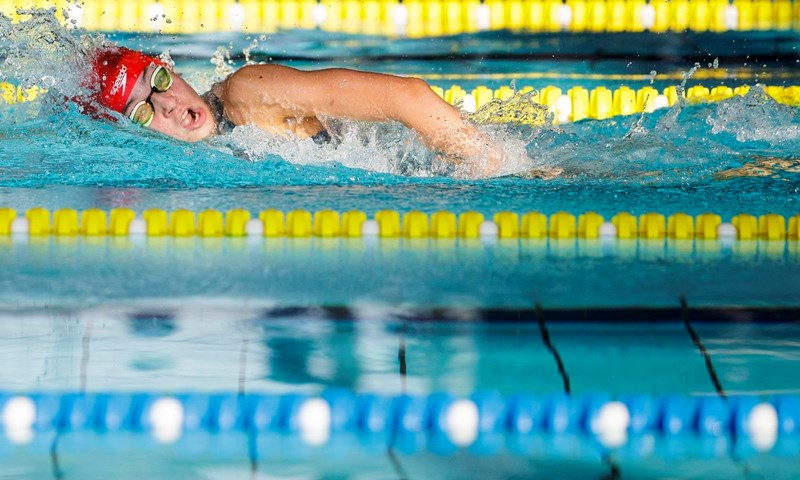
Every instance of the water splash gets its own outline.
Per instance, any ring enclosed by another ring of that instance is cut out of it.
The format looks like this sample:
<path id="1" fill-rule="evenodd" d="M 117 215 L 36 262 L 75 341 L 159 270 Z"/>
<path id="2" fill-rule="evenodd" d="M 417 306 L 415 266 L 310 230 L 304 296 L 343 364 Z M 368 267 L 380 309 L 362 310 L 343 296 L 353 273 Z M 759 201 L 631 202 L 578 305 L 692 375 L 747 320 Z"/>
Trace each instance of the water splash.
<path id="1" fill-rule="evenodd" d="M 533 90 L 528 92 L 517 92 L 506 100 L 495 98 L 483 105 L 475 112 L 468 115 L 469 120 L 478 124 L 516 124 L 534 126 L 540 126 L 545 123 L 548 115 L 547 107 L 535 102 L 534 97 L 538 95 L 537 91 Z"/>
<path id="2" fill-rule="evenodd" d="M 87 52 L 107 42 L 103 36 L 97 35 L 76 34 L 69 31 L 58 22 L 55 7 L 44 10 L 21 10 L 17 12 L 22 16 L 22 21 L 14 24 L 9 17 L 0 15 L 0 56 L 2 63 L 0 70 L 0 80 L 12 82 L 26 88 L 34 86 L 44 87 L 66 97 L 73 97 L 87 93 L 81 85 L 81 81 L 86 72 L 86 63 Z"/>
<path id="3" fill-rule="evenodd" d="M 585 121 L 561 126 L 561 131 L 542 130 L 531 144 L 544 163 L 563 168 L 564 174 L 579 180 L 603 179 L 624 182 L 636 181 L 649 184 L 704 183 L 714 178 L 715 173 L 730 168 L 735 168 L 764 156 L 787 158 L 795 156 L 800 144 L 798 129 L 800 109 L 777 104 L 758 88 L 752 88 L 747 95 L 712 104 L 679 105 L 644 116 L 621 117 L 603 122 Z"/>
<path id="4" fill-rule="evenodd" d="M 784 145 L 797 147 L 800 137 L 800 116 L 798 108 L 779 104 L 766 94 L 760 86 L 754 86 L 746 96 L 733 98 L 728 101 L 720 103 L 714 115 L 710 115 L 707 119 L 707 123 L 711 126 L 711 133 L 715 134 L 728 133 L 734 135 L 738 142 L 764 142 L 772 146 Z"/>
<path id="5" fill-rule="evenodd" d="M 230 49 L 219 46 L 210 61 L 215 66 L 214 75 L 215 79 L 222 79 L 233 73 L 235 69 L 231 64 Z"/>
<path id="6" fill-rule="evenodd" d="M 683 77 L 680 83 L 676 88 L 677 92 L 678 102 L 682 108 L 686 103 L 685 95 L 687 83 L 701 67 L 700 63 L 695 63 L 691 69 L 684 73 Z"/>
<path id="7" fill-rule="evenodd" d="M 253 126 L 236 127 L 230 134 L 214 138 L 210 143 L 216 147 L 224 149 L 239 157 L 255 162 L 283 160 L 295 165 L 309 165 L 333 167 L 337 165 L 374 172 L 415 177 L 451 176 L 461 178 L 467 177 L 469 172 L 445 161 L 437 154 L 428 150 L 414 133 L 398 123 L 390 122 L 372 123 L 341 120 L 326 120 L 329 130 L 333 136 L 333 142 L 320 145 L 310 139 L 298 140 L 294 138 L 270 133 Z M 532 160 L 525 154 L 525 142 L 501 127 L 484 128 L 484 132 L 508 152 L 508 160 L 502 169 L 501 176 L 516 173 L 532 167 Z"/>
<path id="8" fill-rule="evenodd" d="M 326 183 L 424 182 L 428 177 L 441 182 L 443 177 L 463 178 L 466 174 L 427 150 L 412 132 L 398 124 L 325 120 L 336 141 L 326 145 L 270 134 L 253 127 L 237 127 L 232 133 L 199 144 L 187 145 L 122 121 L 114 124 L 92 120 L 65 106 L 63 98 L 80 92 L 81 59 L 89 49 L 108 42 L 103 36 L 66 31 L 51 12 L 33 12 L 27 22 L 15 25 L 7 18 L 0 19 L 1 79 L 24 85 L 46 85 L 52 93 L 46 101 L 0 108 L 0 184 L 12 186 L 71 185 L 125 185 L 188 188 L 239 185 L 300 185 Z M 755 86 L 746 96 L 706 105 L 679 105 L 650 114 L 554 126 L 543 121 L 544 108 L 531 102 L 532 93 L 516 95 L 508 102 L 494 101 L 471 117 L 486 135 L 504 148 L 508 155 L 500 174 L 527 177 L 558 177 L 558 181 L 580 185 L 589 182 L 653 185 L 702 185 L 720 178 L 720 173 L 768 159 L 790 159 L 789 163 L 770 162 L 770 172 L 785 170 L 780 178 L 798 180 L 792 160 L 800 149 L 800 122 L 797 108 L 777 104 Z M 230 55 L 221 47 L 214 56 L 219 70 L 210 77 L 189 72 L 199 90 L 228 73 Z M 683 89 L 698 67 L 689 70 L 678 88 Z"/>

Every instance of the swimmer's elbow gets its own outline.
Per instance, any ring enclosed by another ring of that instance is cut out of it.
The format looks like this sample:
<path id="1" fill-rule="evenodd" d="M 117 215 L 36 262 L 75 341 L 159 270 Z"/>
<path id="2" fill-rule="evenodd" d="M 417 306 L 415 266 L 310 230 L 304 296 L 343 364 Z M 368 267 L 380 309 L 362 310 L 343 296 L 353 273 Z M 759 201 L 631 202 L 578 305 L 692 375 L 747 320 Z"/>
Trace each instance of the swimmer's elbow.
<path id="1" fill-rule="evenodd" d="M 401 86 L 405 99 L 418 100 L 423 100 L 430 95 L 435 94 L 429 85 L 422 79 L 414 77 L 402 77 L 402 84 Z"/>
<path id="2" fill-rule="evenodd" d="M 396 89 L 397 94 L 391 97 L 394 101 L 393 110 L 395 114 L 393 119 L 406 123 L 410 116 L 417 116 L 420 108 L 424 108 L 429 102 L 439 100 L 438 96 L 424 80 L 414 77 L 399 77 L 399 84 Z"/>

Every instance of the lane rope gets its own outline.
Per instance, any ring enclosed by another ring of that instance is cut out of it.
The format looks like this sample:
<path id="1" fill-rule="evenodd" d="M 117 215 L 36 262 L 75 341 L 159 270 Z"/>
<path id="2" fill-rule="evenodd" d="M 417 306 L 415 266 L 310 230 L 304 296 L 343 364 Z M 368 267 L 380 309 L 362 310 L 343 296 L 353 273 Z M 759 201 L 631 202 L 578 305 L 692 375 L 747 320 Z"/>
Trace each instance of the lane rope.
<path id="1" fill-rule="evenodd" d="M 147 432 L 167 443 L 175 441 L 184 433 L 197 432 L 219 433 L 242 432 L 250 434 L 272 433 L 298 435 L 311 445 L 323 445 L 335 432 L 380 437 L 390 442 L 412 434 L 447 440 L 457 446 L 469 446 L 485 435 L 571 434 L 593 439 L 610 448 L 624 444 L 628 436 L 656 435 L 677 438 L 687 434 L 701 438 L 749 439 L 758 448 L 769 450 L 781 436 L 796 436 L 800 431 L 800 395 L 778 395 L 762 398 L 753 395 L 703 396 L 628 394 L 616 397 L 608 393 L 569 395 L 562 393 L 535 396 L 528 394 L 503 395 L 485 390 L 462 398 L 448 393 L 383 395 L 330 388 L 317 396 L 300 393 L 268 394 L 228 392 L 214 393 L 181 392 L 166 394 L 151 392 L 0 393 L 0 429 L 10 441 L 25 443 L 38 434 L 55 432 L 57 436 L 73 431 L 118 432 Z"/>
<path id="2" fill-rule="evenodd" d="M 364 211 L 354 210 L 342 212 L 326 209 L 314 212 L 298 209 L 286 212 L 270 208 L 254 213 L 237 207 L 224 212 L 212 208 L 196 212 L 184 209 L 169 211 L 154 208 L 138 212 L 128 208 L 105 210 L 90 208 L 82 211 L 66 208 L 51 210 L 35 207 L 22 212 L 9 208 L 0 208 L 0 238 L 75 237 L 191 237 L 212 238 L 216 237 L 357 238 L 364 237 L 430 239 L 557 239 L 684 240 L 698 240 L 755 241 L 775 244 L 800 241 L 800 214 L 790 216 L 768 213 L 757 216 L 745 213 L 738 214 L 724 221 L 720 215 L 708 211 L 694 216 L 679 212 L 668 216 L 654 211 L 636 216 L 628 212 L 620 212 L 608 219 L 592 211 L 577 215 L 562 211 L 548 215 L 538 212 L 524 212 L 500 211 L 488 216 L 476 211 L 455 212 L 439 211 L 430 214 L 418 211 L 379 210 L 370 219 Z"/>
<path id="3" fill-rule="evenodd" d="M 537 33 L 668 32 L 787 31 L 800 29 L 798 2 L 790 0 L 449 0 L 328 0 L 321 2 L 314 0 L 201 0 L 190 2 L 175 0 L 83 0 L 80 4 L 59 0 L 11 0 L 0 3 L 0 10 L 16 22 L 30 18 L 24 11 L 45 6 L 56 7 L 58 20 L 68 28 L 81 28 L 89 31 L 176 34 L 190 34 L 224 32 L 271 33 L 281 30 L 302 29 L 341 33 L 417 38 L 501 30 Z"/>

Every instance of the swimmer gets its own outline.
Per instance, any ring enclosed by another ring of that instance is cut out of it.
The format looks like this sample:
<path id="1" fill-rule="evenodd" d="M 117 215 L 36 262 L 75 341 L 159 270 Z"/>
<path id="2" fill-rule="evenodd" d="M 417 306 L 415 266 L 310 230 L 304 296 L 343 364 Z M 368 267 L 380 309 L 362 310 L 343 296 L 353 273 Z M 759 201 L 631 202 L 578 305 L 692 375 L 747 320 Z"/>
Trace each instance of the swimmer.
<path id="1" fill-rule="evenodd" d="M 397 121 L 416 132 L 427 148 L 442 154 L 446 161 L 459 165 L 471 176 L 488 177 L 496 173 L 502 162 L 503 152 L 460 115 L 459 111 L 444 101 L 421 79 L 337 68 L 307 71 L 271 64 L 248 65 L 236 71 L 201 96 L 163 61 L 123 47 L 105 47 L 92 53 L 93 73 L 84 82 L 94 93 L 91 100 L 104 107 L 122 114 L 138 124 L 183 141 L 196 142 L 241 125 L 255 125 L 270 133 L 313 139 L 316 143 L 327 143 L 331 138 L 326 120 L 340 118 L 361 121 Z M 97 113 L 85 101 L 79 101 L 91 113 Z"/>

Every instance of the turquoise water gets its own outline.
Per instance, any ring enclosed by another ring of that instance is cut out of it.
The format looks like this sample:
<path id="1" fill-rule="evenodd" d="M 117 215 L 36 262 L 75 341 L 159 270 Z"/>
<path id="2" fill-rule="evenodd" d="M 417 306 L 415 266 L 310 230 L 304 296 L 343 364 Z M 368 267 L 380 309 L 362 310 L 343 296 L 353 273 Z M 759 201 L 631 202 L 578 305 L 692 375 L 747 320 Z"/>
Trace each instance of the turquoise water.
<path id="1" fill-rule="evenodd" d="M 749 96 L 716 104 L 678 106 L 652 114 L 537 128 L 509 125 L 483 128 L 512 153 L 501 178 L 478 180 L 454 178 L 453 172 L 436 164 L 407 130 L 395 125 L 344 124 L 341 144 L 323 146 L 279 138 L 246 128 L 205 143 L 187 145 L 126 124 L 99 123 L 63 106 L 58 91 L 74 89 L 74 68 L 59 61 L 63 54 L 22 34 L 27 48 L 7 48 L 15 69 L 2 72 L 5 79 L 54 84 L 54 93 L 40 102 L 1 108 L 0 120 L 0 204 L 21 210 L 38 204 L 50 208 L 69 207 L 200 208 L 359 209 L 371 212 L 381 208 L 460 211 L 474 209 L 487 213 L 502 209 L 551 213 L 563 209 L 577 214 L 591 209 L 608 216 L 623 210 L 638 214 L 649 211 L 698 213 L 711 210 L 728 217 L 741 212 L 795 214 L 798 210 L 800 123 L 797 108 L 777 105 L 755 87 Z M 688 36 L 670 45 L 671 59 L 657 59 L 665 43 L 662 35 L 621 36 L 609 45 L 638 45 L 637 55 L 595 57 L 580 36 L 534 37 L 497 33 L 429 40 L 382 41 L 378 39 L 295 32 L 261 37 L 221 36 L 217 37 L 111 36 L 120 42 L 156 53 L 167 51 L 175 58 L 177 70 L 202 92 L 217 77 L 212 59 L 219 65 L 225 57 L 217 48 L 232 58 L 229 66 L 243 65 L 243 50 L 260 62 L 277 57 L 283 63 L 304 68 L 344 66 L 420 76 L 446 89 L 454 83 L 469 89 L 475 86 L 592 87 L 695 85 L 790 85 L 798 83 L 798 70 L 792 56 L 799 43 L 795 36 L 747 35 L 747 39 Z M 557 169 L 562 173 L 550 181 L 524 177 L 530 169 Z M 730 169 L 765 165 L 769 166 L 763 176 L 736 176 Z M 63 31 L 55 38 L 66 52 L 80 47 Z M 681 51 L 680 45 L 704 45 L 696 54 Z M 563 47 L 565 59 L 554 60 L 550 54 Z M 566 55 L 572 46 L 585 57 Z M 525 47 L 530 59 L 515 57 Z M 444 52 L 462 52 L 464 59 Z M 46 22 L 39 29 L 56 28 Z"/>
<path id="2" fill-rule="evenodd" d="M 324 239 L 126 239 L 34 239 L 29 242 L 5 238 L 0 243 L 0 256 L 4 274 L 0 279 L 0 302 L 27 308 L 84 307 L 132 302 L 173 304 L 182 300 L 228 306 L 237 304 L 284 307 L 374 305 L 382 307 L 441 308 L 471 311 L 497 308 L 530 310 L 538 303 L 549 309 L 633 308 L 638 307 L 679 308 L 683 296 L 691 307 L 799 307 L 800 251 L 794 242 L 642 241 L 508 240 L 486 243 L 478 240 Z"/>
<path id="3" fill-rule="evenodd" d="M 14 466 L 3 465 L 0 469 L 9 478 L 51 478 L 54 470 L 64 478 L 136 478 L 169 479 L 173 478 L 226 480 L 241 478 L 435 478 L 450 479 L 473 478 L 512 478 L 543 479 L 556 477 L 603 479 L 612 475 L 612 469 L 596 445 L 569 441 L 552 446 L 552 438 L 544 437 L 523 440 L 493 441 L 481 449 L 442 453 L 395 451 L 390 455 L 384 448 L 371 448 L 357 439 L 342 435 L 334 444 L 319 448 L 307 448 L 290 439 L 266 438 L 257 443 L 258 457 L 255 462 L 248 456 L 254 451 L 244 436 L 188 434 L 176 444 L 165 446 L 147 437 L 119 437 L 109 440 L 106 436 L 82 433 L 70 433 L 60 437 L 53 456 L 51 438 L 26 448 L 10 447 L 0 443 L 0 451 L 10 452 Z M 684 478 L 688 479 L 763 478 L 791 478 L 797 467 L 795 448 L 780 456 L 752 456 L 745 459 L 716 458 L 714 451 L 730 447 L 724 442 L 685 441 L 678 446 L 645 439 L 617 455 L 614 471 L 626 478 Z M 672 454 L 635 461 L 637 451 L 646 451 L 655 446 Z M 683 448 L 707 452 L 688 456 Z M 84 461 L 86 453 L 95 456 L 91 462 Z"/>
<path id="4" fill-rule="evenodd" d="M 798 71 L 790 54 L 797 45 L 792 35 L 772 42 L 754 36 L 745 52 L 720 47 L 713 58 L 657 60 L 658 48 L 643 35 L 640 57 L 537 59 L 560 42 L 566 48 L 578 41 L 567 36 L 542 39 L 505 33 L 430 40 L 389 42 L 355 37 L 323 37 L 313 32 L 275 35 L 265 38 L 118 36 L 116 40 L 154 52 L 170 51 L 186 78 L 201 91 L 219 76 L 214 67 L 242 65 L 245 46 L 257 61 L 279 56 L 284 63 L 303 67 L 346 66 L 420 75 L 446 88 L 451 84 L 499 86 L 631 86 L 752 85 L 749 95 L 710 105 L 679 105 L 650 114 L 535 128 L 517 125 L 483 126 L 487 133 L 514 153 L 498 179 L 465 179 L 435 163 L 409 132 L 398 125 L 341 123 L 341 144 L 324 146 L 271 136 L 247 127 L 199 144 L 185 144 L 125 123 L 97 122 L 66 106 L 57 92 L 74 88 L 72 66 L 57 63 L 49 43 L 41 45 L 24 30 L 16 34 L 28 43 L 7 48 L 16 70 L 5 75 L 29 80 L 37 75 L 55 87 L 40 101 L 3 107 L 0 113 L 0 204 L 21 211 L 32 207 L 59 208 L 207 209 L 364 210 L 480 211 L 488 216 L 499 210 L 580 213 L 593 210 L 609 218 L 620 211 L 700 214 L 711 210 L 727 220 L 738 213 L 795 215 L 800 209 L 800 119 L 797 108 L 776 104 L 756 86 L 758 82 L 792 85 Z M 385 305 L 529 309 L 537 302 L 549 308 L 674 307 L 683 295 L 692 306 L 786 307 L 800 304 L 797 242 L 532 241 L 509 242 L 321 241 L 238 242 L 149 240 L 144 242 L 20 242 L 6 238 L 3 253 L 7 270 L 2 296 L 6 302 L 34 307 L 92 305 L 124 301 L 206 296 L 221 300 L 298 305 L 340 306 L 363 302 Z M 529 45 L 534 59 L 522 61 L 514 51 L 497 50 L 502 43 Z M 526 176 L 531 169 L 561 172 L 548 180 Z M 72 35 L 61 31 L 61 48 L 79 50 Z M 459 48 L 471 56 L 462 58 L 440 55 L 443 48 Z M 480 57 L 481 49 L 494 49 L 496 56 Z M 39 29 L 55 29 L 45 21 Z"/>
<path id="5" fill-rule="evenodd" d="M 133 306 L 77 310 L 5 311 L 0 316 L 0 382 L 7 391 L 104 392 L 300 392 L 314 395 L 329 386 L 390 395 L 447 391 L 459 396 L 478 391 L 548 395 L 566 389 L 578 396 L 601 392 L 617 396 L 646 391 L 656 398 L 678 394 L 709 397 L 717 393 L 708 368 L 680 317 L 596 324 L 570 321 L 495 323 L 410 320 L 404 310 L 360 309 L 355 318 L 326 319 L 312 310 L 297 313 L 239 306 L 225 310 L 199 304 L 168 307 Z M 338 432 L 322 445 L 308 444 L 297 436 L 273 433 L 209 432 L 188 427 L 177 439 L 167 442 L 148 432 L 95 432 L 90 429 L 42 430 L 26 443 L 0 438 L 0 474 L 8 478 L 127 478 L 140 475 L 149 478 L 477 478 L 606 478 L 614 473 L 628 478 L 791 478 L 797 467 L 797 435 L 782 435 L 768 453 L 755 452 L 745 437 L 632 435 L 622 446 L 608 450 L 591 437 L 572 434 L 483 435 L 469 447 L 459 448 L 426 435 L 410 435 L 389 442 L 385 435 L 361 436 Z M 728 395 L 754 394 L 766 397 L 797 393 L 798 331 L 795 323 L 738 323 L 693 323 L 711 359 L 718 382 Z M 563 365 L 563 375 L 543 339 L 543 328 Z"/>
<path id="6" fill-rule="evenodd" d="M 525 146 L 527 153 L 506 178 L 472 181 L 455 179 L 436 171 L 425 158 L 396 160 L 397 150 L 386 152 L 380 144 L 362 145 L 359 139 L 335 149 L 302 142 L 294 144 L 284 140 L 254 138 L 252 131 L 217 139 L 211 144 L 187 145 L 127 126 L 97 123 L 70 110 L 27 119 L 23 105 L 6 114 L 2 127 L 0 197 L 3 204 L 20 210 L 36 204 L 51 207 L 115 206 L 124 204 L 140 210 L 150 206 L 196 208 L 213 207 L 337 209 L 359 208 L 370 212 L 382 208 L 461 211 L 471 209 L 489 212 L 501 209 L 550 212 L 566 210 L 576 213 L 594 210 L 606 215 L 626 210 L 637 214 L 649 211 L 697 213 L 710 210 L 728 216 L 741 212 L 794 214 L 798 209 L 797 151 L 800 128 L 796 108 L 777 105 L 755 94 L 714 105 L 677 108 L 643 117 L 587 122 L 544 129 L 513 127 L 500 134 L 519 145 L 521 138 L 532 138 Z M 763 175 L 719 179 L 729 170 L 777 159 L 786 162 Z M 552 181 L 513 177 L 532 168 L 560 168 L 564 172 Z M 232 154 L 232 149 L 250 149 L 248 160 Z M 389 135 L 408 136 L 397 127 Z M 270 152 L 273 148 L 292 161 Z"/>
<path id="7" fill-rule="evenodd" d="M 507 396 L 522 393 L 543 396 L 565 390 L 565 375 L 572 394 L 583 395 L 605 392 L 614 396 L 636 393 L 712 396 L 717 393 L 701 353 L 688 333 L 680 313 L 659 316 L 657 321 L 609 316 L 607 322 L 582 323 L 579 315 L 555 317 L 544 311 L 544 327 L 536 321 L 480 321 L 466 317 L 457 320 L 419 320 L 411 309 L 364 306 L 333 316 L 316 309 L 294 310 L 242 305 L 223 307 L 204 305 L 201 299 L 193 304 L 121 304 L 111 307 L 39 310 L 5 309 L 0 313 L 0 383 L 5 391 L 104 392 L 175 392 L 318 393 L 327 388 L 396 395 L 403 393 L 419 395 L 445 391 L 460 396 L 490 390 Z M 759 325 L 748 322 L 690 322 L 710 356 L 721 386 L 728 395 L 751 394 L 767 396 L 800 393 L 800 382 L 794 373 L 800 364 L 800 331 L 794 323 L 783 320 Z M 543 327 L 564 366 L 563 377 L 553 354 L 543 340 Z M 401 370 L 400 355 L 406 368 Z"/>

